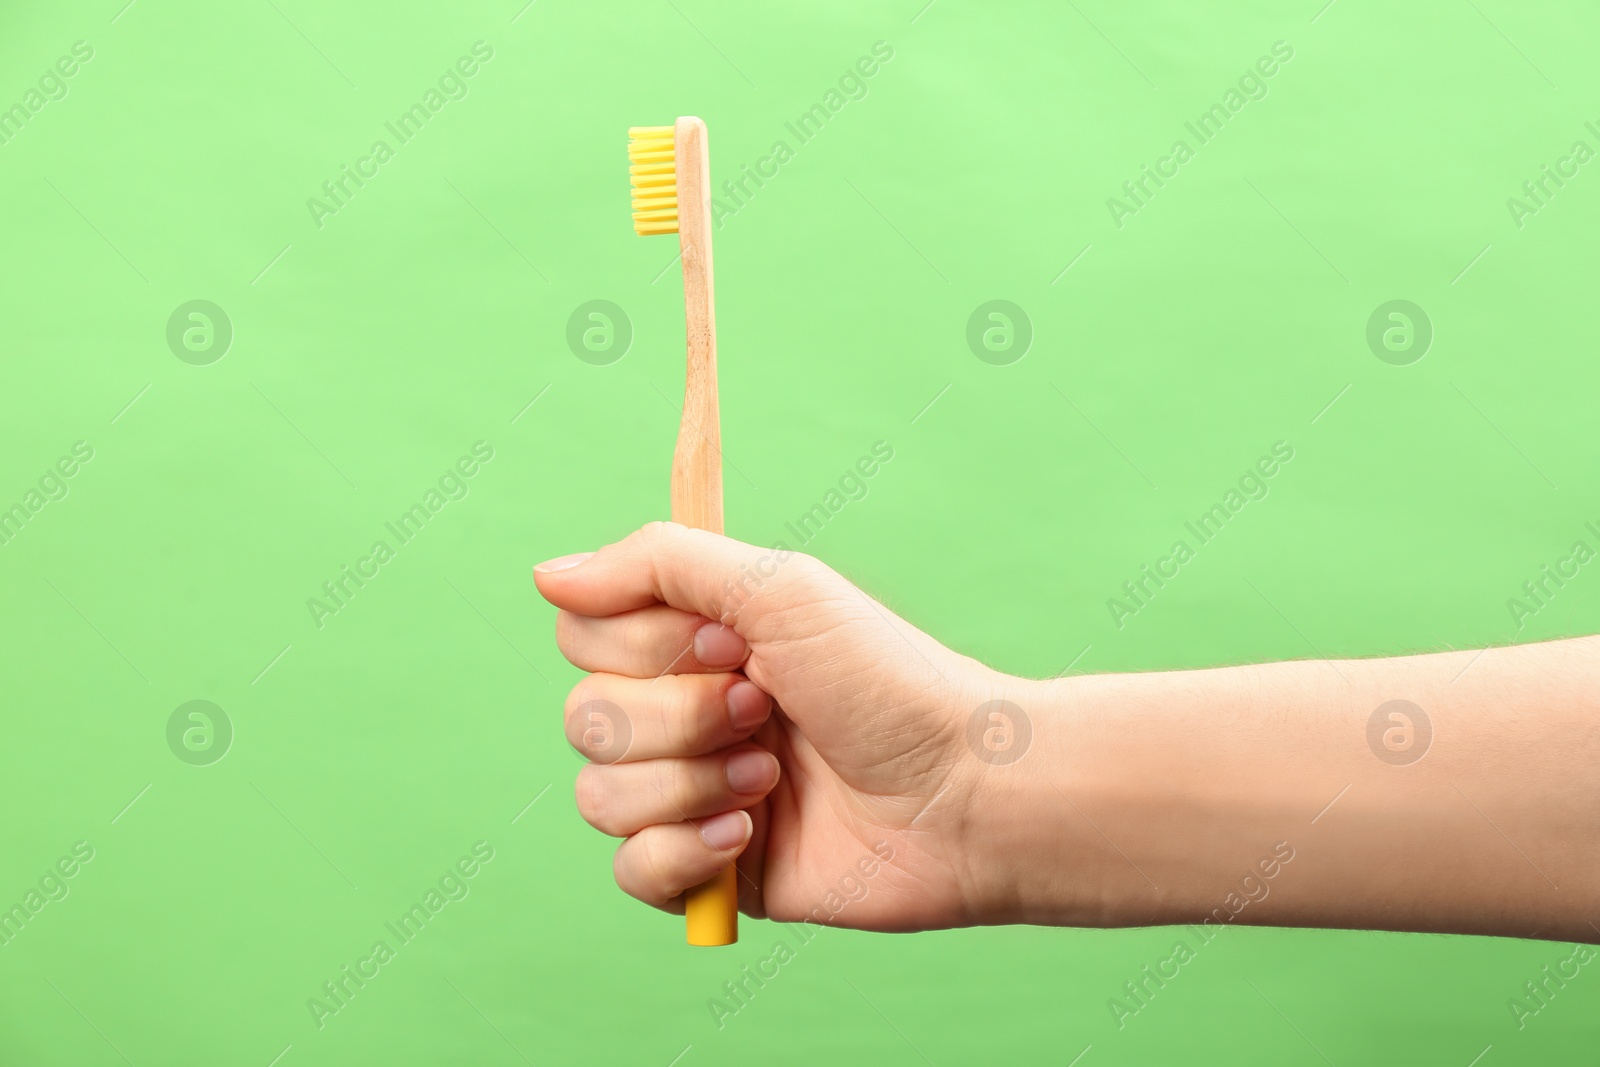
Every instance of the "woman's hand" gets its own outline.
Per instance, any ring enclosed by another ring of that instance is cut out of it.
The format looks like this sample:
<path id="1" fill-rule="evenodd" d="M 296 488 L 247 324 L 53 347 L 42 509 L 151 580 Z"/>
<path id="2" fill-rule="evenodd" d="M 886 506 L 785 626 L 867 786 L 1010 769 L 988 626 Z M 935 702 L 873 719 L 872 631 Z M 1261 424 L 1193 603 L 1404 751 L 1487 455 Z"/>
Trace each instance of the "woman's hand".
<path id="1" fill-rule="evenodd" d="M 565 658 L 590 674 L 572 690 L 565 707 L 567 738 L 591 763 L 577 775 L 578 810 L 595 829 L 624 839 L 613 862 L 617 883 L 626 893 L 663 910 L 682 912 L 682 894 L 737 858 L 741 911 L 780 921 L 811 920 L 867 930 L 915 930 L 983 922 L 967 840 L 974 765 L 981 765 L 966 740 L 974 709 L 1022 684 L 952 652 L 900 619 L 810 556 L 759 548 L 672 523 L 655 523 L 596 553 L 543 563 L 533 572 L 540 592 L 560 610 L 556 638 Z"/>
<path id="2" fill-rule="evenodd" d="M 557 638 L 568 660 L 591 672 L 567 702 L 567 736 L 594 761 L 577 778 L 578 808 L 593 826 L 627 839 L 616 853 L 616 881 L 633 897 L 681 911 L 680 895 L 738 856 L 742 909 L 752 915 L 889 931 L 1014 922 L 1074 926 L 1267 924 L 1492 934 L 1600 942 L 1600 770 L 1600 637 L 1391 659 L 1291 662 L 1210 670 L 1019 681 L 952 652 L 900 620 L 821 563 L 670 524 L 655 524 L 589 557 L 550 562 L 535 570 L 541 592 L 561 609 Z M 616 730 L 589 730 L 599 708 Z"/>

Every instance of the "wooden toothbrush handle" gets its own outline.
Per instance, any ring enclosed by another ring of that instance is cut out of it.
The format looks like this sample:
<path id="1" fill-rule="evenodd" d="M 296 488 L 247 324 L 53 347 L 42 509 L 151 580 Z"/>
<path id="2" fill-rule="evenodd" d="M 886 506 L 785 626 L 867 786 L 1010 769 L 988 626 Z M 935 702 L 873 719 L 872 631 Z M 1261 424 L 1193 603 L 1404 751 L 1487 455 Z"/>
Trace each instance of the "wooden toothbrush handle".
<path id="1" fill-rule="evenodd" d="M 687 356 L 685 397 L 672 474 L 671 503 L 673 521 L 723 534 L 722 480 L 718 402 L 708 155 L 704 123 L 696 118 L 679 118 L 675 128 L 675 159 L 681 257 L 685 296 Z"/>
<path id="2" fill-rule="evenodd" d="M 711 228 L 709 161 L 705 125 L 699 118 L 679 118 L 675 126 L 675 163 L 680 243 L 685 295 L 687 355 L 685 396 L 671 479 L 671 513 L 673 521 L 720 534 L 724 532 L 720 427 L 718 406 Z M 686 892 L 687 943 L 698 946 L 723 946 L 737 942 L 738 899 L 736 869 L 730 865 L 709 881 Z"/>

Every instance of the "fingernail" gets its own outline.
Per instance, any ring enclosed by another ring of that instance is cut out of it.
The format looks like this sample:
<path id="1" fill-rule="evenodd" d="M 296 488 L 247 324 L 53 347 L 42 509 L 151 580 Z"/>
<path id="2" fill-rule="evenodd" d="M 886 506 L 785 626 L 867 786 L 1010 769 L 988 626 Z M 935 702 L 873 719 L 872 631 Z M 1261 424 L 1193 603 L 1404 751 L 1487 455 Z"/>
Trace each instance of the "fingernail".
<path id="1" fill-rule="evenodd" d="M 751 731 L 767 718 L 770 711 L 770 697 L 754 683 L 747 680 L 741 680 L 730 686 L 726 698 L 730 723 L 735 732 L 741 734 Z"/>
<path id="2" fill-rule="evenodd" d="M 730 787 L 737 794 L 754 794 L 762 792 L 772 783 L 772 775 L 776 761 L 769 753 L 759 750 L 746 750 L 730 756 L 725 766 L 725 774 Z"/>
<path id="3" fill-rule="evenodd" d="M 742 811 L 733 811 L 720 814 L 706 820 L 700 824 L 699 832 L 706 844 L 713 849 L 720 851 L 731 850 L 742 845 L 750 833 L 752 824 L 748 815 Z"/>
<path id="4" fill-rule="evenodd" d="M 577 566 L 594 555 L 594 552 L 582 552 L 568 555 L 549 560 L 535 566 L 534 571 L 542 573 L 550 573 L 569 569 Z"/>
<path id="5" fill-rule="evenodd" d="M 701 665 L 714 668 L 736 666 L 744 660 L 747 650 L 746 642 L 735 630 L 721 623 L 709 623 L 697 629 L 693 641 L 694 655 Z"/>

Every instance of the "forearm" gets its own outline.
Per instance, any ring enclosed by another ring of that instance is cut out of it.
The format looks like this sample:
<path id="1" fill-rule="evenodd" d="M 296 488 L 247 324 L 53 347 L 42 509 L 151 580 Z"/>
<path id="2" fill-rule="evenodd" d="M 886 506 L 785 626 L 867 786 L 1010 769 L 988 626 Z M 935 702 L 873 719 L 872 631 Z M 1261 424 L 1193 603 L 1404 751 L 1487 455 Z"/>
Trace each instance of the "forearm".
<path id="1" fill-rule="evenodd" d="M 1165 674 L 1091 676 L 1007 687 L 1033 727 L 1029 752 L 1011 765 L 978 765 L 972 819 L 981 845 L 971 879 L 988 912 L 982 921 L 1107 926 L 1203 922 L 1480 933 L 1600 942 L 1600 637 L 1539 645 L 1384 660 L 1296 662 Z M 1369 732 L 1375 710 L 1393 700 L 1408 700 L 1423 712 L 1389 708 Z M 1393 709 L 1411 715 L 1410 747 L 1403 720 L 1387 716 Z"/>

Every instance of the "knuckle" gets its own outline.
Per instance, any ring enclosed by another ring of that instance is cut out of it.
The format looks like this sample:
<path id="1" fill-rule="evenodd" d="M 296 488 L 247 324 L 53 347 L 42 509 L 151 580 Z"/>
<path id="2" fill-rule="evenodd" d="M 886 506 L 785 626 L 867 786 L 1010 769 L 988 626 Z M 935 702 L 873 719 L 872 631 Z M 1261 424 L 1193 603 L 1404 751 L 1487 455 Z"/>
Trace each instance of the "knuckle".
<path id="1" fill-rule="evenodd" d="M 682 889 L 672 879 L 661 854 L 659 834 L 641 833 L 630 838 L 614 856 L 614 876 L 620 888 L 630 895 L 647 903 L 658 903 L 669 899 Z"/>
<path id="2" fill-rule="evenodd" d="M 659 834 L 645 834 L 636 839 L 640 845 L 640 854 L 641 866 L 649 884 L 664 895 L 669 894 L 670 881 L 664 876 L 665 870 L 660 848 L 661 842 Z"/>
<path id="3" fill-rule="evenodd" d="M 682 766 L 679 761 L 671 759 L 654 760 L 651 775 L 652 786 L 657 794 L 673 806 L 681 806 L 682 801 L 683 781 Z"/>
<path id="4" fill-rule="evenodd" d="M 585 678 L 575 685 L 569 692 L 564 703 L 563 712 L 564 732 L 570 744 L 580 752 L 585 751 L 582 742 L 585 725 L 581 710 L 589 700 L 589 679 Z"/>
<path id="5" fill-rule="evenodd" d="M 575 614 L 566 610 L 560 610 L 556 618 L 555 631 L 557 647 L 570 662 L 578 647 L 580 638 L 580 622 Z"/>
<path id="6" fill-rule="evenodd" d="M 647 660 L 653 650 L 653 644 L 648 611 L 632 613 L 623 617 L 616 634 L 618 650 L 629 665 Z"/>
<path id="7" fill-rule="evenodd" d="M 633 873 L 633 867 L 636 863 L 635 855 L 643 848 L 642 838 L 629 838 L 613 854 L 613 878 L 618 887 L 628 895 L 648 903 L 651 899 L 639 886 Z"/>
<path id="8" fill-rule="evenodd" d="M 614 720 L 621 709 L 600 696 L 599 688 L 589 677 L 579 682 L 569 693 L 564 710 L 564 730 L 570 745 L 586 758 L 607 762 L 601 758 L 608 755 L 602 744 L 611 739 L 616 729 Z"/>
<path id="9" fill-rule="evenodd" d="M 653 547 L 657 546 L 664 542 L 671 534 L 675 525 L 665 520 L 655 520 L 646 524 L 637 531 L 636 535 L 642 545 Z"/>
<path id="10" fill-rule="evenodd" d="M 664 717 L 668 734 L 679 751 L 698 752 L 712 739 L 712 732 L 708 727 L 708 718 L 703 712 L 703 689 L 696 676 L 682 676 L 667 699 Z"/>
<path id="11" fill-rule="evenodd" d="M 612 833 L 615 825 L 614 818 L 599 768 L 591 765 L 581 768 L 574 784 L 575 801 L 580 814 L 591 827 L 604 833 Z"/>
<path id="12" fill-rule="evenodd" d="M 770 554 L 762 556 L 744 567 L 736 584 L 736 601 L 739 606 L 751 602 L 779 607 L 795 599 L 814 596 L 826 588 L 836 572 L 814 556 L 792 551 L 781 555 Z"/>
<path id="13" fill-rule="evenodd" d="M 794 581 L 802 586 L 813 587 L 826 583 L 834 573 L 831 568 L 814 556 L 802 553 L 796 553 L 786 566 Z"/>

